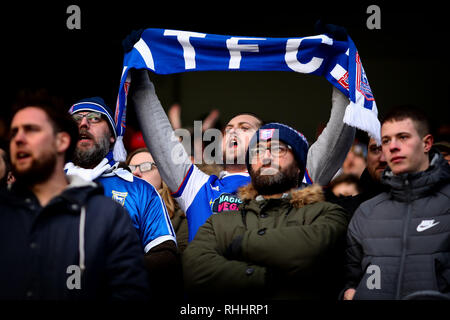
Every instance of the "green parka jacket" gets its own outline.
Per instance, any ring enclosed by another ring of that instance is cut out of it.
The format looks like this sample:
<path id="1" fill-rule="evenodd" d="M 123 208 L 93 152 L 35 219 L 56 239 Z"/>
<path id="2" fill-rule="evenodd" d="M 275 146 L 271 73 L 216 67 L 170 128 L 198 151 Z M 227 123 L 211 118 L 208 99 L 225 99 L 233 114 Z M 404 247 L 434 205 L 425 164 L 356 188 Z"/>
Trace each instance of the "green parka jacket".
<path id="1" fill-rule="evenodd" d="M 239 190 L 239 195 L 243 202 L 240 207 L 240 211 L 228 212 L 212 215 L 200 229 L 193 241 L 187 247 L 183 255 L 183 271 L 186 290 L 189 296 L 214 299 L 224 298 L 233 299 L 321 299 L 327 298 L 336 299 L 343 282 L 342 274 L 346 232 L 350 217 L 344 209 L 337 205 L 325 202 L 321 186 L 312 186 L 294 191 L 280 199 L 262 199 L 251 184 Z"/>

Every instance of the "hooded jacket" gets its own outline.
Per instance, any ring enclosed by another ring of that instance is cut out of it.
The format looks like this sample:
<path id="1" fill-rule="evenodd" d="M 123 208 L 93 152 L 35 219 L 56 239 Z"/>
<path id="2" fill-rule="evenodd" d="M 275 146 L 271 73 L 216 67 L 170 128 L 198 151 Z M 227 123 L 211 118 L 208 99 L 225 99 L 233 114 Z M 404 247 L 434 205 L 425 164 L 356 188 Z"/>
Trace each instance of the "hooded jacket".
<path id="1" fill-rule="evenodd" d="M 54 198 L 43 208 L 33 193 L 16 182 L 11 190 L 0 194 L 0 293 L 0 299 L 26 300 L 24 299 L 55 300 L 104 299 L 146 299 L 149 293 L 147 273 L 144 268 L 143 253 L 137 234 L 133 227 L 128 213 L 118 204 L 104 196 L 102 187 L 92 182 L 87 182 L 76 176 L 67 176 L 71 184 L 60 194 Z"/>
<path id="2" fill-rule="evenodd" d="M 240 189 L 239 195 L 243 201 L 238 211 L 213 214 L 200 229 L 196 236 L 183 253 L 183 266 L 185 285 L 190 295 L 216 299 L 221 297 L 250 299 L 261 298 L 272 299 L 321 298 L 329 295 L 333 282 L 327 282 L 334 270 L 331 264 L 338 244 L 345 241 L 345 234 L 349 218 L 347 214 L 341 207 L 324 201 L 321 187 L 315 185 L 301 190 L 296 190 L 280 199 L 263 199 L 251 184 Z"/>
<path id="3" fill-rule="evenodd" d="M 423 291 L 432 291 L 450 294 L 450 165 L 437 153 L 433 151 L 430 154 L 430 167 L 424 172 L 396 175 L 388 168 L 383 172 L 382 183 L 388 186 L 389 190 L 361 204 L 355 213 L 350 223 L 347 238 L 348 244 L 346 256 L 347 288 L 356 288 L 354 299 L 404 299 L 413 294 Z"/>

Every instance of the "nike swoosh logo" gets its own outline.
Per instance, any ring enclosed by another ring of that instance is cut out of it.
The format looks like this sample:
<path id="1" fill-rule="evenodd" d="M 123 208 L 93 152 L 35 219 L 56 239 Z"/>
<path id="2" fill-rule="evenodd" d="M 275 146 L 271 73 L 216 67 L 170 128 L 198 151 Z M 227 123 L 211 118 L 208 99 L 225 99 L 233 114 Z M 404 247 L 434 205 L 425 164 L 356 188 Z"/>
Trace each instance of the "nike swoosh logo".
<path id="1" fill-rule="evenodd" d="M 435 220 L 424 220 L 418 225 L 416 230 L 419 232 L 423 232 L 424 231 L 439 224 L 439 220 L 438 222 L 435 222 Z"/>

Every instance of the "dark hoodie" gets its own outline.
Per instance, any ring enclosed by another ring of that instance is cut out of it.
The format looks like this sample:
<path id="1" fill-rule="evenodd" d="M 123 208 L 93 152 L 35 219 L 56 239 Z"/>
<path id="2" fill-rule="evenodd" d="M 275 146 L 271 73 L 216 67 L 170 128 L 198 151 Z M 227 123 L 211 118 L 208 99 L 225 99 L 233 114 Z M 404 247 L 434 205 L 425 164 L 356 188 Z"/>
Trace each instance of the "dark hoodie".
<path id="1" fill-rule="evenodd" d="M 149 293 L 148 280 L 143 261 L 143 252 L 129 216 L 121 206 L 103 195 L 103 189 L 94 183 L 84 181 L 76 176 L 68 177 L 70 184 L 62 193 L 51 200 L 46 206 L 42 207 L 33 193 L 16 182 L 11 190 L 0 192 L 0 299 L 24 300 L 29 299 L 35 300 L 126 299 L 146 299 Z"/>

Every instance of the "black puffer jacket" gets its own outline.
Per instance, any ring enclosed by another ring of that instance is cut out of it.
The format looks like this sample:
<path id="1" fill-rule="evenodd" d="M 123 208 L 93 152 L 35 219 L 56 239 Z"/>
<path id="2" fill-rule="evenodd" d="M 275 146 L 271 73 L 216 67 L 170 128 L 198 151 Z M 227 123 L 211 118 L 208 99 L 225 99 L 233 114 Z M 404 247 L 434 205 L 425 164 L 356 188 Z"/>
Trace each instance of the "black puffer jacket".
<path id="1" fill-rule="evenodd" d="M 21 186 L 16 182 L 12 191 L 0 192 L 0 299 L 27 300 L 59 300 L 100 299 L 105 300 L 114 299 L 147 299 L 149 294 L 148 276 L 144 268 L 143 253 L 137 234 L 126 211 L 118 204 L 103 195 L 103 188 L 70 175 L 71 184 L 59 195 L 53 198 L 45 207 L 41 207 L 39 202 L 32 192 Z"/>
<path id="2" fill-rule="evenodd" d="M 394 176 L 388 167 L 383 174 L 382 182 L 390 187 L 389 192 L 385 192 L 361 204 L 355 213 L 349 225 L 347 238 L 348 244 L 346 255 L 347 288 L 356 288 L 354 299 L 403 299 L 416 292 L 430 290 L 450 294 L 450 166 L 438 153 L 430 152 L 430 167 L 424 172 Z"/>

